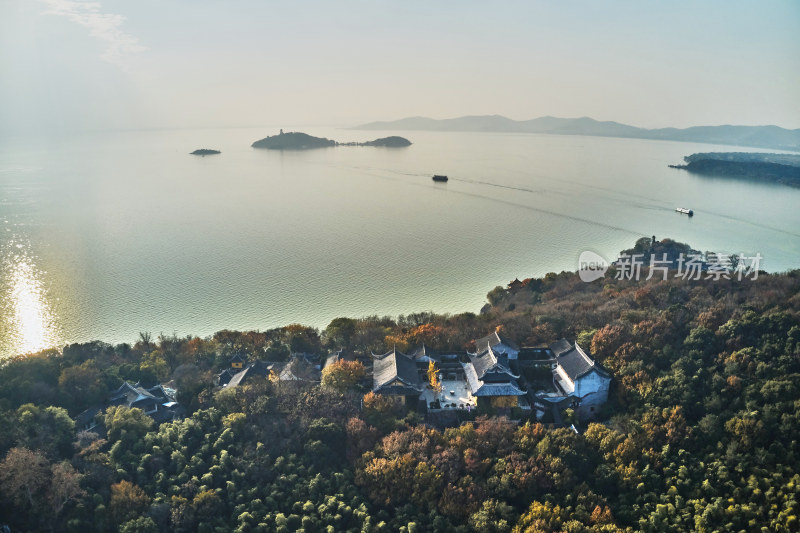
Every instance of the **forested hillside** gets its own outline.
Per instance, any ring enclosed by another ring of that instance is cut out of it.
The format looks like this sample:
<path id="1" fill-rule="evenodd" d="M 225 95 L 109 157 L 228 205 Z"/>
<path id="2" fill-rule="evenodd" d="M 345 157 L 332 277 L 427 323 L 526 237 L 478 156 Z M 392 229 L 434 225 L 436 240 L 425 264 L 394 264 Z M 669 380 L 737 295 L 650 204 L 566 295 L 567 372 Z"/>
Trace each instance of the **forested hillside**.
<path id="1" fill-rule="evenodd" d="M 426 313 L 397 317 L 338 318 L 321 332 L 297 324 L 264 332 L 222 331 L 207 339 L 142 335 L 134 345 L 82 344 L 15 358 L 0 367 L 0 522 L 15 531 L 307 531 L 478 531 L 482 532 L 683 531 L 799 531 L 800 495 L 800 271 L 736 280 L 615 280 L 613 268 L 604 279 L 584 284 L 575 273 L 549 274 L 491 290 L 487 312 L 444 316 Z M 368 353 L 419 346 L 462 352 L 496 326 L 521 345 L 533 346 L 565 337 L 585 345 L 614 378 L 602 421 L 554 430 L 512 412 L 513 420 L 487 412 L 464 415 L 464 424 L 439 429 L 424 423 L 423 414 L 400 411 L 393 402 L 374 394 L 356 367 L 323 372 L 323 384 L 261 380 L 224 391 L 214 386 L 214 377 L 236 353 L 280 362 L 296 351 L 324 355 L 343 347 L 365 362 Z M 140 410 L 112 406 L 102 415 L 108 435 L 75 430 L 73 419 L 125 380 L 150 384 L 171 382 L 189 413 L 187 419 L 158 426 Z"/>

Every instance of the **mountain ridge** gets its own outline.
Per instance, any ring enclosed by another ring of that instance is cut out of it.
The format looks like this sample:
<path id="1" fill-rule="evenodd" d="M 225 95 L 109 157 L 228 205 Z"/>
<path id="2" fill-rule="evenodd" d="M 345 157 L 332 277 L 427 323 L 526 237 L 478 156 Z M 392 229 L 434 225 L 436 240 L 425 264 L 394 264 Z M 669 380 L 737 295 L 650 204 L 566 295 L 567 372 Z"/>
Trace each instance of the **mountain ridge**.
<path id="1" fill-rule="evenodd" d="M 567 135 L 580 135 L 678 141 L 767 148 L 794 151 L 800 151 L 800 129 L 792 130 L 773 125 L 752 126 L 736 125 L 696 126 L 685 128 L 672 127 L 651 129 L 642 128 L 613 121 L 599 121 L 590 117 L 566 118 L 547 116 L 519 121 L 500 115 L 468 115 L 449 119 L 435 119 L 420 116 L 408 117 L 393 121 L 380 121 L 363 124 L 352 128 L 362 130 L 401 130 L 524 133 L 541 133 Z"/>

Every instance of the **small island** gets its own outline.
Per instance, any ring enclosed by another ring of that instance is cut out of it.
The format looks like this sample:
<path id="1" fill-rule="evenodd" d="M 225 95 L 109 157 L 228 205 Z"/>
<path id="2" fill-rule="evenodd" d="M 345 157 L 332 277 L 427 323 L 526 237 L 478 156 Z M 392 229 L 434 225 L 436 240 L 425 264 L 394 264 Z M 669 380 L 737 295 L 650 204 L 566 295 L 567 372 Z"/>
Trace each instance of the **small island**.
<path id="1" fill-rule="evenodd" d="M 284 133 L 282 129 L 279 135 L 269 136 L 255 142 L 250 146 L 257 148 L 276 150 L 300 150 L 330 147 L 336 146 L 337 142 L 326 138 L 315 137 L 301 132 L 292 132 Z"/>
<path id="2" fill-rule="evenodd" d="M 411 142 L 402 137 L 396 136 L 392 136 L 362 143 L 353 142 L 347 143 L 340 143 L 331 139 L 316 137 L 300 132 L 288 132 L 284 133 L 282 129 L 278 135 L 269 136 L 254 142 L 251 146 L 257 148 L 276 150 L 302 150 L 340 146 L 362 146 L 385 147 L 393 148 L 410 146 Z"/>
<path id="3" fill-rule="evenodd" d="M 197 155 L 201 156 L 212 155 L 220 154 L 221 152 L 217 150 L 209 149 L 198 149 L 190 153 L 190 155 Z"/>
<path id="4" fill-rule="evenodd" d="M 697 153 L 684 157 L 685 165 L 669 165 L 670 168 L 683 169 L 693 173 L 755 179 L 780 183 L 800 188 L 800 155 L 786 154 L 735 152 L 733 153 Z"/>
<path id="5" fill-rule="evenodd" d="M 403 147 L 410 146 L 412 143 L 408 140 L 402 137 L 398 136 L 391 136 L 389 137 L 381 138 L 371 141 L 358 144 L 364 146 L 391 147 Z"/>

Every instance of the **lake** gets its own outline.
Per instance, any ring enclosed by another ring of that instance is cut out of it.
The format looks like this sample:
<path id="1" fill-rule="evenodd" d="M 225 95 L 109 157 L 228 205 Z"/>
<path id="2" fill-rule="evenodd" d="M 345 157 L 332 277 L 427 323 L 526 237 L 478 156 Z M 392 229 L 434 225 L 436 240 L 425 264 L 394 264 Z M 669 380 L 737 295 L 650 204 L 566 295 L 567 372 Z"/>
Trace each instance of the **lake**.
<path id="1" fill-rule="evenodd" d="M 531 134 L 361 131 L 316 127 L 293 129 L 346 142 L 399 134 L 414 142 L 409 148 L 340 147 L 298 152 L 277 152 L 250 148 L 252 141 L 278 133 L 279 128 L 131 131 L 1 143 L 0 161 L 0 357 L 81 341 L 134 342 L 140 332 L 206 336 L 222 329 L 266 329 L 296 322 L 323 328 L 336 316 L 395 315 L 418 311 L 478 312 L 492 287 L 553 271 L 576 270 L 579 253 L 589 249 L 611 259 L 641 236 L 671 237 L 703 251 L 761 253 L 764 270 L 781 271 L 800 266 L 800 190 L 776 184 L 699 176 L 666 167 L 695 152 L 758 150 L 662 141 Z M 201 157 L 187 155 L 196 148 L 221 149 L 221 155 Z M 694 209 L 693 219 L 674 212 L 676 205 Z M 433 173 L 451 177 L 447 184 L 431 182 Z"/>

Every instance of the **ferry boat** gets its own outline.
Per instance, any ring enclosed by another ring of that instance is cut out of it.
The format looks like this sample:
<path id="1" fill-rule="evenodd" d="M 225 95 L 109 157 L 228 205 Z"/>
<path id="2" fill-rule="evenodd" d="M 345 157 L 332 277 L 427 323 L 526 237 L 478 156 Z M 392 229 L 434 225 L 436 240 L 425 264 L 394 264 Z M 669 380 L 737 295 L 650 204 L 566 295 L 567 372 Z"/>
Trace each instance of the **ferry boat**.
<path id="1" fill-rule="evenodd" d="M 434 180 L 432 181 L 442 182 L 446 182 L 448 181 L 448 177 L 444 175 L 434 175 L 432 179 Z"/>
<path id="2" fill-rule="evenodd" d="M 676 210 L 678 212 L 684 214 L 686 214 L 691 217 L 694 213 L 693 214 L 693 210 L 686 208 L 681 207 L 677 207 Z"/>

